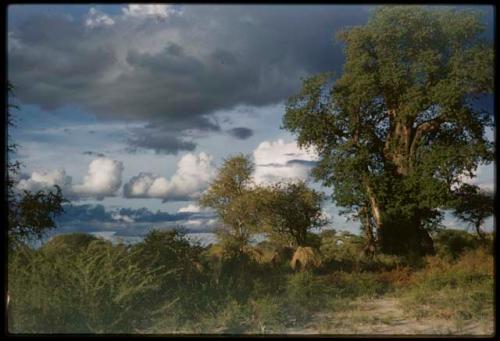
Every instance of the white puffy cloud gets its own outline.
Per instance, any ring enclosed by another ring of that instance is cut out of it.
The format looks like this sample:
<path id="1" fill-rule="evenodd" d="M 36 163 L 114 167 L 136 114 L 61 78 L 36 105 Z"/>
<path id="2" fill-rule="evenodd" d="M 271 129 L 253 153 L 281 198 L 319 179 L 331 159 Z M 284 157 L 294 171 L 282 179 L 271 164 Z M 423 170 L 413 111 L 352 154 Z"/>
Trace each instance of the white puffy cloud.
<path id="1" fill-rule="evenodd" d="M 101 199 L 107 196 L 112 196 L 120 187 L 122 182 L 123 162 L 118 161 L 103 157 L 99 157 L 91 162 L 89 166 L 88 174 L 85 176 L 82 185 L 74 185 L 74 191 L 78 194 L 84 196 L 96 197 L 97 199 Z"/>
<path id="2" fill-rule="evenodd" d="M 101 157 L 94 160 L 90 163 L 88 173 L 84 178 L 82 184 L 73 184 L 71 176 L 67 176 L 64 170 L 40 171 L 35 171 L 31 174 L 30 178 L 21 180 L 18 185 L 18 189 L 23 190 L 35 191 L 42 190 L 52 190 L 54 185 L 60 186 L 65 196 L 73 200 L 88 198 L 94 198 L 101 200 L 107 196 L 113 196 L 120 187 L 122 182 L 122 178 L 123 166 L 122 162 L 117 161 L 107 158 Z"/>
<path id="3" fill-rule="evenodd" d="M 255 182 L 259 184 L 270 183 L 283 179 L 298 180 L 298 179 L 305 180 L 309 175 L 310 169 L 318 159 L 317 155 L 313 152 L 299 148 L 295 142 L 285 143 L 282 139 L 272 142 L 264 141 L 254 150 L 253 155 L 256 167 L 254 174 Z"/>
<path id="4" fill-rule="evenodd" d="M 85 21 L 85 25 L 92 28 L 94 27 L 105 26 L 109 26 L 114 25 L 115 21 L 109 16 L 97 10 L 93 7 L 91 7 Z"/>
<path id="5" fill-rule="evenodd" d="M 179 208 L 178 211 L 180 213 L 184 212 L 188 212 L 197 213 L 201 211 L 201 207 L 195 204 L 190 204 L 184 207 Z"/>
<path id="6" fill-rule="evenodd" d="M 132 218 L 126 215 L 123 215 L 117 212 L 112 212 L 111 215 L 112 219 L 119 222 L 130 223 L 132 223 L 136 221 Z"/>
<path id="7" fill-rule="evenodd" d="M 212 162 L 213 157 L 203 152 L 197 155 L 189 153 L 183 156 L 177 163 L 177 169 L 175 173 L 170 179 L 157 175 L 149 173 L 142 173 L 131 178 L 129 182 L 124 187 L 124 196 L 131 198 L 160 198 L 165 201 L 186 200 L 197 198 L 215 175 L 215 168 Z"/>
<path id="8" fill-rule="evenodd" d="M 29 179 L 22 179 L 18 184 L 18 189 L 22 190 L 26 190 L 34 192 L 41 190 L 54 189 L 53 186 L 58 185 L 63 191 L 65 193 L 71 192 L 72 177 L 67 176 L 64 170 L 53 170 L 51 171 L 33 171 Z"/>
<path id="9" fill-rule="evenodd" d="M 123 13 L 126 17 L 147 17 L 166 18 L 171 15 L 177 12 L 172 5 L 164 4 L 131 4 L 126 7 L 122 9 Z"/>

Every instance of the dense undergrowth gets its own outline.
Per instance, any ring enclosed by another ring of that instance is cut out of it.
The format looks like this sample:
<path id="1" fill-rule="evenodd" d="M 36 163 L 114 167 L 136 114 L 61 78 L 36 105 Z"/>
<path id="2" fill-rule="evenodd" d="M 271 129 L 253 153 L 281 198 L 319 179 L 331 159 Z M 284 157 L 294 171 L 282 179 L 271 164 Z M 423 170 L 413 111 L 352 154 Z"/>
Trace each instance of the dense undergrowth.
<path id="1" fill-rule="evenodd" d="M 282 252 L 281 257 L 272 257 L 279 254 L 267 241 L 250 248 L 244 253 L 223 252 L 218 244 L 207 248 L 190 244 L 179 231 L 153 232 L 143 242 L 130 246 L 118 245 L 83 234 L 62 235 L 54 238 L 39 249 L 21 248 L 9 256 L 8 287 L 11 299 L 9 315 L 9 331 L 15 333 L 282 333 L 305 324 L 317 313 L 326 312 L 333 314 L 346 308 L 346 302 L 361 298 L 367 299 L 389 295 L 399 297 L 406 311 L 417 318 L 432 317 L 452 318 L 458 321 L 492 319 L 494 302 L 493 290 L 494 284 L 492 242 L 482 243 L 474 236 L 463 231 L 445 230 L 434 236 L 438 255 L 421 259 L 412 259 L 378 254 L 372 260 L 361 255 L 362 237 L 344 233 L 325 232 L 319 235 L 317 249 L 322 261 L 319 266 L 301 271 L 291 270 L 289 255 Z"/>

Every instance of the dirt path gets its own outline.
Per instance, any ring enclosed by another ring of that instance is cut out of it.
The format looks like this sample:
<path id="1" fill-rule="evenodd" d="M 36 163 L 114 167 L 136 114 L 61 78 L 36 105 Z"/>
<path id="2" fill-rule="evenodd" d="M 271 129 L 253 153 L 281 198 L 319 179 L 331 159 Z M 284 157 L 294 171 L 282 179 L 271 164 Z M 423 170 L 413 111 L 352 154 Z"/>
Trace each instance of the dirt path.
<path id="1" fill-rule="evenodd" d="M 423 335 L 434 335 L 438 334 L 445 335 L 492 335 L 494 331 L 493 321 L 488 321 L 484 323 L 474 322 L 465 322 L 459 323 L 451 319 L 445 319 L 423 318 L 418 320 L 407 313 L 401 307 L 397 298 L 391 297 L 386 297 L 382 298 L 352 302 L 351 308 L 344 311 L 335 312 L 328 314 L 316 314 L 311 322 L 301 329 L 289 329 L 285 333 L 298 334 L 358 334 Z"/>

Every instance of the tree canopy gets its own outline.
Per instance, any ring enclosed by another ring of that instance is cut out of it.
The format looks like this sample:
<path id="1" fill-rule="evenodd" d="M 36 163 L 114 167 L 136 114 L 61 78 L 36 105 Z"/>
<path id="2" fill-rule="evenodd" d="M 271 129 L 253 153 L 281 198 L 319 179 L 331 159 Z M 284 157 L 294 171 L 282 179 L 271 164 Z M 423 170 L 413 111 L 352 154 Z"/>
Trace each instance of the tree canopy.
<path id="1" fill-rule="evenodd" d="M 251 236 L 256 230 L 258 223 L 258 214 L 255 204 L 255 193 L 252 189 L 252 173 L 254 169 L 254 165 L 250 158 L 242 154 L 238 154 L 225 160 L 223 164 L 219 169 L 215 179 L 199 201 L 201 206 L 213 208 L 217 212 L 221 225 L 217 231 L 219 237 L 226 246 L 232 245 L 236 249 L 241 251 L 243 246 L 247 244 Z"/>
<path id="2" fill-rule="evenodd" d="M 494 214 L 494 196 L 492 192 L 481 190 L 476 186 L 464 184 L 457 194 L 457 201 L 454 207 L 453 213 L 461 220 L 473 226 L 480 238 L 484 241 L 485 237 L 481 230 L 481 226 L 487 218 Z"/>
<path id="3" fill-rule="evenodd" d="M 327 221 L 323 215 L 321 208 L 323 200 L 323 194 L 308 188 L 304 181 L 286 183 L 280 182 L 260 189 L 259 200 L 260 205 L 259 210 L 263 226 L 262 230 L 267 232 L 271 240 L 277 241 L 290 247 L 306 246 L 308 243 L 308 231 L 325 225 Z"/>
<path id="4" fill-rule="evenodd" d="M 493 125 L 492 114 L 474 104 L 485 95 L 493 91 L 493 49 L 482 35 L 484 28 L 477 13 L 471 11 L 431 9 L 419 6 L 386 6 L 377 9 L 366 25 L 349 28 L 339 33 L 338 39 L 344 43 L 346 60 L 341 76 L 336 79 L 332 73 L 320 74 L 305 80 L 301 92 L 289 99 L 283 121 L 284 128 L 296 134 L 299 146 L 315 148 L 321 159 L 313 171 L 314 176 L 326 186 L 333 187 L 332 199 L 348 212 L 367 217 L 363 221 L 364 228 L 376 232 L 376 241 L 380 250 L 390 253 L 405 253 L 409 251 L 423 254 L 435 252 L 428 231 L 442 219 L 441 209 L 451 205 L 455 196 L 454 188 L 460 187 L 463 174 L 471 175 L 478 165 L 493 161 L 493 144 L 485 137 L 485 129 Z"/>

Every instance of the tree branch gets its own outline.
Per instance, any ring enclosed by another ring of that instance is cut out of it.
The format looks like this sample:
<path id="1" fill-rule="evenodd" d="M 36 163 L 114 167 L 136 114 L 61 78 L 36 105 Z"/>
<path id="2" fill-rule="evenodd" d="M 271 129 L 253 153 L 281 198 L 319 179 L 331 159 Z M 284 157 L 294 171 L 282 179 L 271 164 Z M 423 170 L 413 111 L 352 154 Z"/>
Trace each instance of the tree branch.
<path id="1" fill-rule="evenodd" d="M 430 132 L 436 131 L 440 126 L 443 121 L 442 116 L 420 123 L 416 128 L 411 142 L 410 153 L 410 157 L 413 158 L 417 147 L 419 143 L 423 136 Z"/>

